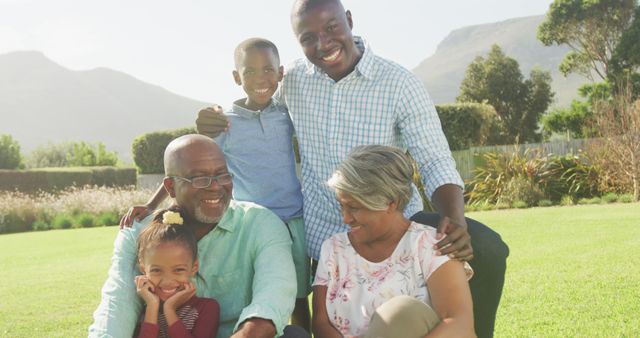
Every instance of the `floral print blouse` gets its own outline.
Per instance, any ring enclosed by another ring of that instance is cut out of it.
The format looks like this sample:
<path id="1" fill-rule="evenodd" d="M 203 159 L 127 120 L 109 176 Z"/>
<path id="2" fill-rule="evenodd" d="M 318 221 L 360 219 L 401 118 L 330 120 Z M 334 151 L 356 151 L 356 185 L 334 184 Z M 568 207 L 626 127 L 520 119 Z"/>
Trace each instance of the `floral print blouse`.
<path id="1" fill-rule="evenodd" d="M 409 295 L 431 306 L 431 302 L 426 281 L 435 270 L 450 259 L 446 256 L 436 256 L 432 247 L 436 242 L 436 229 L 413 221 L 389 258 L 379 262 L 370 262 L 359 255 L 352 246 L 346 232 L 333 235 L 323 243 L 317 270 L 313 286 L 327 286 L 326 306 L 330 322 L 346 337 L 359 336 L 366 333 L 370 320 L 376 308 L 397 295 Z M 465 268 L 469 270 L 468 275 L 472 273 L 466 263 Z"/>

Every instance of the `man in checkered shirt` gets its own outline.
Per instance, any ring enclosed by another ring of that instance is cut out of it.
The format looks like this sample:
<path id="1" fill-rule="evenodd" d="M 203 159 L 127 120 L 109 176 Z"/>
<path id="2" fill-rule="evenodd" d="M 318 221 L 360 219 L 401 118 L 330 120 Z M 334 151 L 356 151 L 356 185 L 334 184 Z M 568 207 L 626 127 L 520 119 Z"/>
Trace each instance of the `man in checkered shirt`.
<path id="1" fill-rule="evenodd" d="M 293 63 L 287 70 L 278 97 L 280 102 L 286 104 L 295 128 L 301 156 L 301 177 L 304 200 L 304 217 L 308 253 L 315 262 L 318 258 L 323 241 L 333 234 L 346 231 L 348 227 L 343 224 L 339 206 L 335 199 L 335 193 L 324 184 L 354 145 L 381 144 L 405 148 L 415 160 L 428 197 L 438 213 L 422 213 L 423 205 L 416 188 L 404 214 L 412 220 L 437 227 L 439 232 L 448 234 L 438 244 L 438 251 L 453 258 L 469 261 L 476 274 L 470 282 L 474 305 L 475 328 L 478 337 L 491 337 L 504 281 L 508 248 L 499 235 L 481 223 L 464 217 L 463 184 L 443 133 L 436 110 L 423 85 L 410 71 L 395 63 L 375 55 L 364 39 L 352 35 L 353 20 L 350 11 L 345 11 L 340 0 L 296 0 L 291 15 L 291 22 L 294 33 L 306 57 Z M 205 124 L 221 116 L 202 116 L 202 110 L 198 122 L 198 130 L 207 135 L 219 133 L 221 128 L 211 129 Z"/>

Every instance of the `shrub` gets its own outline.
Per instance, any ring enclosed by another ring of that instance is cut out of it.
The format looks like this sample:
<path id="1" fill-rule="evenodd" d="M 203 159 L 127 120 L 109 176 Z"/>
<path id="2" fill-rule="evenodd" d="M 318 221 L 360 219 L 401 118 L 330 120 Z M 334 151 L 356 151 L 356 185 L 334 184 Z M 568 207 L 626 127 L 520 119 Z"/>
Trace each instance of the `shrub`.
<path id="1" fill-rule="evenodd" d="M 25 159 L 26 168 L 40 168 L 63 167 L 68 166 L 67 155 L 73 151 L 73 142 L 62 142 L 60 143 L 48 143 L 48 144 L 39 146 L 30 152 Z"/>
<path id="2" fill-rule="evenodd" d="M 86 166 L 112 166 L 116 165 L 118 161 L 117 154 L 114 152 L 107 152 L 103 143 L 99 142 L 96 146 L 83 142 L 77 142 L 72 144 L 71 152 L 67 154 L 67 162 L 69 166 L 77 166 L 81 167 Z"/>
<path id="3" fill-rule="evenodd" d="M 468 149 L 473 146 L 478 146 L 494 144 L 498 137 L 494 135 L 499 135 L 499 118 L 493 106 L 485 103 L 456 103 L 436 106 L 443 130 L 452 151 Z"/>
<path id="4" fill-rule="evenodd" d="M 76 168 L 52 168 L 14 171 L 4 170 L 0 170 L 0 190 L 5 190 L 9 191 L 16 190 L 24 192 L 48 191 L 52 191 L 62 190 L 68 187 L 75 186 L 97 185 L 104 186 L 132 186 L 136 184 L 137 177 L 135 168 L 93 167 L 80 167 Z"/>
<path id="5" fill-rule="evenodd" d="M 569 154 L 562 156 L 549 155 L 544 160 L 545 164 L 542 169 L 539 176 L 542 187 L 549 199 L 553 201 L 559 201 L 565 195 L 571 195 L 574 199 L 585 198 L 590 198 L 599 194 L 598 183 L 599 171 L 590 163 L 591 159 L 581 152 L 577 154 Z"/>
<path id="6" fill-rule="evenodd" d="M 594 198 L 582 198 L 578 200 L 578 204 L 583 205 L 590 205 L 601 204 L 602 202 L 602 200 L 601 199 L 597 197 L 592 197 Z"/>
<path id="7" fill-rule="evenodd" d="M 525 201 L 519 200 L 517 200 L 512 203 L 513 208 L 521 209 L 526 208 L 529 206 Z"/>
<path id="8" fill-rule="evenodd" d="M 498 202 L 496 205 L 496 209 L 507 209 L 511 208 L 511 205 L 505 202 Z"/>
<path id="9" fill-rule="evenodd" d="M 86 213 L 81 213 L 76 216 L 74 221 L 73 223 L 74 227 L 83 227 L 81 228 L 93 227 L 95 224 L 95 217 L 91 214 L 84 212 Z"/>
<path id="10" fill-rule="evenodd" d="M 120 220 L 120 219 L 119 215 L 114 212 L 104 212 L 100 214 L 99 214 L 96 219 L 96 225 L 101 226 L 109 226 L 118 225 Z"/>
<path id="11" fill-rule="evenodd" d="M 21 164 L 20 147 L 17 141 L 13 139 L 10 135 L 0 135 L 0 169 L 15 169 L 19 168 Z"/>
<path id="12" fill-rule="evenodd" d="M 132 146 L 133 159 L 141 174 L 155 174 L 164 173 L 163 158 L 164 151 L 167 145 L 174 139 L 183 135 L 198 133 L 194 128 L 182 128 L 174 130 L 150 132 L 139 136 L 134 139 Z"/>
<path id="13" fill-rule="evenodd" d="M 563 195 L 560 201 L 560 205 L 565 206 L 574 205 L 575 203 L 575 202 L 572 196 L 568 195 Z"/>
<path id="14" fill-rule="evenodd" d="M 618 201 L 618 202 L 623 203 L 630 203 L 634 201 L 633 195 L 631 194 L 623 194 L 619 196 Z"/>
<path id="15" fill-rule="evenodd" d="M 545 199 L 539 200 L 537 205 L 541 207 L 548 207 L 553 205 L 553 202 L 551 200 Z"/>
<path id="16" fill-rule="evenodd" d="M 42 220 L 36 220 L 33 224 L 32 226 L 34 231 L 42 231 L 49 230 L 52 228 L 50 224 L 49 223 Z"/>
<path id="17" fill-rule="evenodd" d="M 601 198 L 604 203 L 613 203 L 617 201 L 619 197 L 616 193 L 607 193 Z"/>
<path id="18" fill-rule="evenodd" d="M 519 194 L 527 194 L 526 199 L 536 201 L 542 196 L 541 191 L 537 183 L 540 171 L 544 163 L 534 150 L 528 150 L 521 152 L 516 149 L 513 153 L 486 153 L 482 154 L 484 165 L 476 167 L 474 178 L 470 180 L 469 185 L 470 188 L 467 194 L 470 203 L 474 203 L 484 201 L 493 204 L 503 201 L 510 204 L 517 199 L 524 198 Z M 532 192 L 522 192 L 518 191 L 524 187 L 528 187 L 525 189 L 532 189 Z"/>
<path id="19" fill-rule="evenodd" d="M 59 214 L 54 217 L 52 224 L 52 228 L 55 229 L 67 229 L 71 228 L 73 224 L 73 220 L 70 216 L 63 214 Z"/>
<path id="20" fill-rule="evenodd" d="M 514 177 L 509 180 L 498 198 L 498 203 L 502 202 L 508 204 L 512 204 L 517 201 L 521 201 L 528 205 L 534 205 L 545 196 L 539 186 L 530 179 L 520 176 L 518 177 Z"/>
<path id="21" fill-rule="evenodd" d="M 119 188 L 97 187 L 84 187 L 82 188 L 70 188 L 52 193 L 41 192 L 36 194 L 29 194 L 17 192 L 6 192 L 0 191 L 0 233 L 24 231 L 28 231 L 37 225 L 38 229 L 44 229 L 44 224 L 50 225 L 54 230 L 81 224 L 76 221 L 82 214 L 88 214 L 94 218 L 93 225 L 115 225 L 119 223 L 119 218 L 130 206 L 144 203 L 153 191 L 149 190 L 134 190 Z"/>

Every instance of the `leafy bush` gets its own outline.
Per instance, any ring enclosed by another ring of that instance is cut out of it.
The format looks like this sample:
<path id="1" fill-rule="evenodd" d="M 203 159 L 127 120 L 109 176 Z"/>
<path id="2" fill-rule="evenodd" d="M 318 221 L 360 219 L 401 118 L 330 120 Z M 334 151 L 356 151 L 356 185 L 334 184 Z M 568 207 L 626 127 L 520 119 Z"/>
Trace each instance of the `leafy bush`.
<path id="1" fill-rule="evenodd" d="M 101 226 L 109 226 L 118 225 L 120 219 L 119 215 L 114 212 L 106 212 L 99 214 L 96 219 L 96 225 Z"/>
<path id="2" fill-rule="evenodd" d="M 478 146 L 495 144 L 499 138 L 500 132 L 500 123 L 499 118 L 493 106 L 485 103 L 456 103 L 436 106 L 443 130 L 452 151 L 468 149 L 473 146 Z"/>
<path id="3" fill-rule="evenodd" d="M 568 195 L 563 195 L 560 201 L 560 205 L 564 206 L 568 206 L 576 204 L 575 203 L 574 199 L 572 196 Z"/>
<path id="4" fill-rule="evenodd" d="M 496 205 L 496 209 L 500 209 L 499 210 L 503 209 L 507 209 L 511 208 L 511 205 L 507 203 L 503 202 L 498 202 Z"/>
<path id="5" fill-rule="evenodd" d="M 549 155 L 544 160 L 545 164 L 540 173 L 540 181 L 542 187 L 549 199 L 553 201 L 559 201 L 565 195 L 571 195 L 573 199 L 588 198 L 599 195 L 598 182 L 599 172 L 593 165 L 589 164 L 591 161 L 583 152 L 576 154 L 569 154 L 562 156 Z"/>
<path id="6" fill-rule="evenodd" d="M 21 164 L 20 147 L 17 141 L 13 139 L 10 135 L 0 135 L 0 169 L 15 169 L 19 168 Z"/>
<path id="7" fill-rule="evenodd" d="M 40 168 L 63 167 L 69 166 L 67 159 L 68 154 L 72 153 L 73 149 L 73 142 L 62 142 L 60 143 L 48 143 L 48 144 L 39 146 L 33 150 L 26 156 L 25 162 L 26 168 Z"/>
<path id="8" fill-rule="evenodd" d="M 511 204 L 515 200 L 521 198 L 519 190 L 524 188 L 533 190 L 526 196 L 526 200 L 537 201 L 537 198 L 541 198 L 540 189 L 537 184 L 539 173 L 544 163 L 541 158 L 537 156 L 533 150 L 527 150 L 522 153 L 516 150 L 512 153 L 486 153 L 482 154 L 484 165 L 476 167 L 474 178 L 468 183 L 469 189 L 467 196 L 470 203 L 485 201 L 491 204 L 495 204 L 501 201 Z"/>
<path id="9" fill-rule="evenodd" d="M 42 220 L 36 220 L 33 224 L 32 226 L 34 231 L 43 231 L 50 230 L 52 227 L 49 223 Z"/>
<path id="10" fill-rule="evenodd" d="M 196 128 L 182 128 L 174 130 L 150 132 L 139 136 L 134 139 L 132 146 L 133 159 L 141 174 L 157 174 L 164 173 L 163 158 L 165 147 L 174 139 L 184 135 L 197 133 Z"/>
<path id="11" fill-rule="evenodd" d="M 132 186 L 136 184 L 137 177 L 135 168 L 92 167 L 80 167 L 78 168 L 52 168 L 14 171 L 4 170 L 0 170 L 0 190 L 10 191 L 15 190 L 26 192 L 47 191 L 54 191 L 61 190 L 68 187 L 75 186 L 97 185 L 102 186 Z"/>
<path id="12" fill-rule="evenodd" d="M 94 218 L 93 225 L 115 225 L 119 223 L 119 217 L 132 205 L 144 203 L 154 191 L 148 190 L 141 191 L 119 188 L 97 187 L 84 187 L 82 188 L 70 188 L 53 193 L 40 192 L 36 194 L 29 194 L 18 192 L 6 192 L 0 191 L 0 233 L 27 231 L 34 229 L 41 230 L 52 228 L 58 229 L 74 225 L 81 225 L 81 222 L 74 222 L 83 214 L 87 214 Z M 44 225 L 52 225 L 48 227 Z"/>
<path id="13" fill-rule="evenodd" d="M 519 200 L 517 200 L 512 203 L 513 208 L 521 209 L 526 208 L 529 206 L 525 201 Z"/>
<path id="14" fill-rule="evenodd" d="M 543 200 L 538 201 L 538 206 L 543 207 L 548 207 L 553 205 L 553 203 L 552 201 L 547 199 L 543 199 Z"/>
<path id="15" fill-rule="evenodd" d="M 617 201 L 619 197 L 616 193 L 607 193 L 601 198 L 604 203 L 613 203 Z"/>
<path id="16" fill-rule="evenodd" d="M 79 213 L 75 218 L 74 223 L 74 227 L 80 228 L 92 227 L 96 225 L 95 223 L 95 219 L 94 215 L 87 213 Z"/>
<path id="17" fill-rule="evenodd" d="M 52 224 L 52 228 L 55 229 L 67 229 L 71 228 L 73 224 L 73 220 L 70 216 L 63 214 L 59 214 L 54 217 Z"/>
<path id="18" fill-rule="evenodd" d="M 618 202 L 623 203 L 630 203 L 634 201 L 634 198 L 632 194 L 623 194 L 619 196 L 618 201 Z"/>
<path id="19" fill-rule="evenodd" d="M 602 202 L 602 200 L 598 197 L 595 197 L 591 198 L 582 198 L 578 200 L 578 204 L 581 205 L 588 205 L 601 204 Z"/>
<path id="20" fill-rule="evenodd" d="M 110 152 L 106 151 L 105 145 L 100 142 L 94 147 L 93 145 L 83 142 L 77 142 L 72 144 L 72 152 L 67 154 L 67 164 L 70 166 L 78 166 L 82 167 L 87 166 L 113 166 L 117 164 L 118 160 L 117 154 L 114 152 Z"/>
<path id="21" fill-rule="evenodd" d="M 474 178 L 468 182 L 467 197 L 471 204 L 480 201 L 487 201 L 494 204 L 503 202 L 512 205 L 515 200 L 520 200 L 531 206 L 537 205 L 540 200 L 547 199 L 558 203 L 565 195 L 574 200 L 581 198 L 590 198 L 598 195 L 598 185 L 599 169 L 590 164 L 588 159 L 584 154 L 559 156 L 551 154 L 543 155 L 539 150 L 528 149 L 523 152 L 516 148 L 512 153 L 482 153 L 481 163 L 476 166 Z"/>
<path id="22" fill-rule="evenodd" d="M 118 158 L 116 152 L 107 151 L 105 145 L 100 142 L 95 145 L 81 141 L 79 142 L 63 142 L 55 144 L 51 143 L 39 147 L 30 152 L 25 160 L 27 168 L 71 167 L 75 166 L 79 167 L 96 166 L 114 166 L 118 164 Z"/>
<path id="23" fill-rule="evenodd" d="M 538 185 L 530 179 L 520 176 L 518 177 L 513 177 L 509 180 L 498 198 L 498 203 L 502 202 L 506 204 L 512 204 L 517 201 L 521 201 L 529 205 L 535 205 L 539 200 L 544 198 L 544 194 Z"/>

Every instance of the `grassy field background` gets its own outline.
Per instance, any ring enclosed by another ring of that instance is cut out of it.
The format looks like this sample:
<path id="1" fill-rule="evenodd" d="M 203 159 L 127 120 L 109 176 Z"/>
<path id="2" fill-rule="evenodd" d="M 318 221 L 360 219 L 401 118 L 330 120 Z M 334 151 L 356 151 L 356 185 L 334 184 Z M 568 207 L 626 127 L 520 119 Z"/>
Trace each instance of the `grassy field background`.
<path id="1" fill-rule="evenodd" d="M 470 213 L 469 216 L 488 224 L 500 233 L 511 248 L 504 291 L 496 328 L 496 337 L 640 337 L 640 203 L 628 204 L 598 205 L 507 210 Z M 0 289 L 0 337 L 84 337 L 91 320 L 91 315 L 99 301 L 101 287 L 109 267 L 113 241 L 117 232 L 117 227 L 108 227 L 0 235 L 0 270 L 2 274 L 2 285 Z"/>

